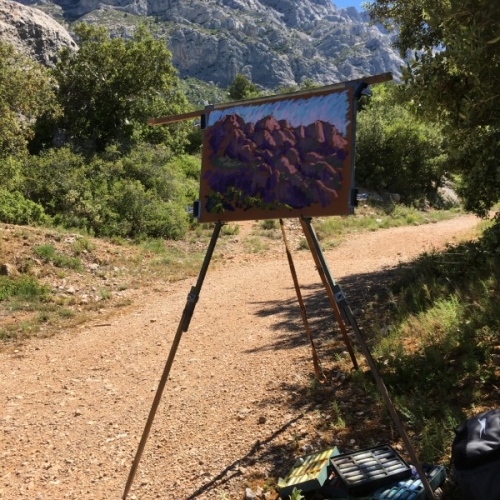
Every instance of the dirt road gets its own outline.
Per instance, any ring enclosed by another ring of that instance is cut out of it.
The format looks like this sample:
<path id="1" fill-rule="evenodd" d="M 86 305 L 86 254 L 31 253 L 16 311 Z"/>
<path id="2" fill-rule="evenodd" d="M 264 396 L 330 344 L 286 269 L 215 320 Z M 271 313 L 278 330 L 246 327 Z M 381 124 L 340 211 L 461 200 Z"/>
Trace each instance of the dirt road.
<path id="1" fill-rule="evenodd" d="M 334 436 L 318 423 L 326 416 L 311 402 L 313 369 L 308 344 L 304 340 L 294 289 L 285 255 L 273 253 L 266 258 L 231 260 L 208 273 L 189 331 L 183 336 L 129 499 L 243 498 L 245 486 L 266 488 L 277 475 L 284 474 L 293 462 L 292 454 L 335 444 L 362 447 L 362 435 Z M 4 500 L 121 499 L 126 480 L 188 293 L 195 279 L 174 283 L 165 294 L 147 290 L 135 311 L 114 318 L 110 323 L 93 322 L 51 338 L 30 340 L 14 352 L 0 353 L 0 498 Z M 479 222 L 475 217 L 466 216 L 430 225 L 388 229 L 353 236 L 326 254 L 330 270 L 339 282 L 409 260 L 427 249 L 438 248 L 469 231 Z M 308 302 L 318 291 L 319 279 L 309 252 L 294 253 L 300 285 Z M 276 498 L 271 489 L 267 498 Z"/>

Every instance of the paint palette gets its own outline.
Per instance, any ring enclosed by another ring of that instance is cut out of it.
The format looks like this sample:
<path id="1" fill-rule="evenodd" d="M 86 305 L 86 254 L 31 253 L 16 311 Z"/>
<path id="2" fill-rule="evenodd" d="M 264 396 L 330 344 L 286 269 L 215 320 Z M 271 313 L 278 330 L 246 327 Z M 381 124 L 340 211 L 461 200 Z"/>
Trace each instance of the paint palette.
<path id="1" fill-rule="evenodd" d="M 393 448 L 388 445 L 367 449 L 335 456 L 330 459 L 333 468 L 336 475 L 343 484 L 350 495 L 362 494 L 374 490 L 382 485 L 409 478 L 411 475 L 411 468 L 399 455 Z"/>
<path id="2" fill-rule="evenodd" d="M 279 479 L 277 487 L 281 498 L 288 499 L 295 487 L 303 493 L 320 489 L 328 477 L 330 470 L 330 460 L 332 456 L 339 455 L 339 451 L 337 447 L 333 447 L 299 458 L 295 463 L 292 469 L 285 479 Z"/>

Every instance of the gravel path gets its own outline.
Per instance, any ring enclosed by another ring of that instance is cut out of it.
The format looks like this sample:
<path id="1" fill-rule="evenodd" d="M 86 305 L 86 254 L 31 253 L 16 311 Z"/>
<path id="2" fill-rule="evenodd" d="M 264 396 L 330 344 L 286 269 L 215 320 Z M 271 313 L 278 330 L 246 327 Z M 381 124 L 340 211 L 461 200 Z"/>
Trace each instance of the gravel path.
<path id="1" fill-rule="evenodd" d="M 183 337 L 129 498 L 199 499 L 243 499 L 246 485 L 254 489 L 289 469 L 291 442 L 299 451 L 329 446 L 325 436 L 310 426 L 315 416 L 296 403 L 304 387 L 309 387 L 313 370 L 308 344 L 304 340 L 293 284 L 284 252 L 267 256 L 229 261 L 208 273 L 188 332 Z M 0 352 L 0 498 L 6 500 L 121 499 L 126 480 L 188 294 L 194 278 L 169 285 L 165 294 L 146 289 L 139 307 L 106 323 L 94 322 L 48 339 L 31 339 L 15 352 Z M 326 254 L 332 275 L 340 281 L 409 260 L 423 251 L 440 247 L 472 229 L 479 219 L 465 216 L 436 224 L 383 230 L 354 236 Z M 306 298 L 315 293 L 320 282 L 308 251 L 294 254 L 300 284 Z M 271 489 L 266 498 L 276 497 Z"/>

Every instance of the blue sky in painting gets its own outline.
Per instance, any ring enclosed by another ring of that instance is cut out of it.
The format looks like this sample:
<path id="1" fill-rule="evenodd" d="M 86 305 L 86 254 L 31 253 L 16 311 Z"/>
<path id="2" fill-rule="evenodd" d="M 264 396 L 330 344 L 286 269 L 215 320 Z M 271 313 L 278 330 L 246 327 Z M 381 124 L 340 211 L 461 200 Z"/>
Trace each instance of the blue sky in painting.
<path id="1" fill-rule="evenodd" d="M 334 3 L 337 7 L 338 8 L 345 8 L 353 6 L 357 8 L 358 11 L 362 11 L 361 4 L 365 2 L 367 0 L 360 0 L 362 1 L 354 0 L 335 0 L 331 3 Z"/>
<path id="2" fill-rule="evenodd" d="M 211 126 L 221 118 L 230 114 L 236 114 L 240 116 L 248 123 L 254 123 L 266 116 L 272 115 L 278 120 L 287 119 L 294 128 L 300 125 L 308 125 L 318 120 L 331 123 L 345 137 L 347 133 L 349 106 L 348 90 L 320 96 L 314 96 L 302 99 L 287 99 L 260 104 L 239 106 L 211 111 L 208 120 L 208 125 Z"/>

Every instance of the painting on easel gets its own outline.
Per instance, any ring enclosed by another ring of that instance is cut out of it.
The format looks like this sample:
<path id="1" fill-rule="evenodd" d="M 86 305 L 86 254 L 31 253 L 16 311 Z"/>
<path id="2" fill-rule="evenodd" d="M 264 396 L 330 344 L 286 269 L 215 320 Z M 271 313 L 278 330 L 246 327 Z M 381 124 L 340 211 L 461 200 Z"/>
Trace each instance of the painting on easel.
<path id="1" fill-rule="evenodd" d="M 354 182 L 354 149 L 356 102 L 369 85 L 393 80 L 390 72 L 311 90 L 238 102 L 206 106 L 204 112 L 194 111 L 174 116 L 148 119 L 148 125 L 162 125 L 200 117 L 204 132 L 200 192 L 200 199 L 195 203 L 193 212 L 200 222 L 218 222 L 297 217 L 309 217 L 353 214 L 356 201 Z"/>
<path id="2" fill-rule="evenodd" d="M 200 195 L 199 222 L 231 221 L 310 216 L 343 215 L 352 214 L 351 193 L 353 187 L 354 119 L 353 86 L 334 88 L 324 87 L 312 91 L 223 105 L 206 110 L 206 126 L 204 135 Z"/>

